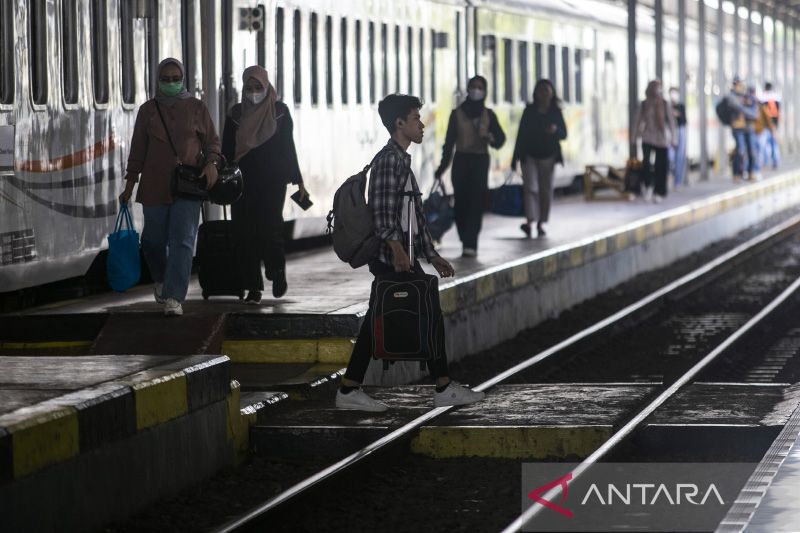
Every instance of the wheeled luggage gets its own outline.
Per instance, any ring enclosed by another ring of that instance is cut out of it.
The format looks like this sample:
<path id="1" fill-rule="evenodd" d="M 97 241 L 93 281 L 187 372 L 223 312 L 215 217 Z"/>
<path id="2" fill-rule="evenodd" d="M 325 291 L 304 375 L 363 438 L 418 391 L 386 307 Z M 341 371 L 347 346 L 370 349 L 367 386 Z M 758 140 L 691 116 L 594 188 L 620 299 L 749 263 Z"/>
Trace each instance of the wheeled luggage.
<path id="1" fill-rule="evenodd" d="M 203 206 L 203 221 L 198 230 L 197 251 L 197 260 L 198 276 L 203 298 L 207 299 L 211 296 L 237 296 L 240 300 L 244 298 L 244 289 L 242 285 L 236 252 L 233 227 L 233 222 L 227 218 L 227 208 L 223 205 L 223 212 L 224 220 L 205 221 L 205 215 Z"/>
<path id="2" fill-rule="evenodd" d="M 372 319 L 373 357 L 383 360 L 384 370 L 394 361 L 419 361 L 421 369 L 425 368 L 427 361 L 444 355 L 443 344 L 444 325 L 439 302 L 438 280 L 436 276 L 415 271 L 411 272 L 392 273 L 378 276 L 373 282 Z M 408 202 L 408 247 L 409 257 L 412 268 L 415 263 L 414 250 L 414 237 L 410 229 L 412 217 L 416 216 L 412 197 L 420 193 L 408 192 L 404 194 L 412 200 Z"/>

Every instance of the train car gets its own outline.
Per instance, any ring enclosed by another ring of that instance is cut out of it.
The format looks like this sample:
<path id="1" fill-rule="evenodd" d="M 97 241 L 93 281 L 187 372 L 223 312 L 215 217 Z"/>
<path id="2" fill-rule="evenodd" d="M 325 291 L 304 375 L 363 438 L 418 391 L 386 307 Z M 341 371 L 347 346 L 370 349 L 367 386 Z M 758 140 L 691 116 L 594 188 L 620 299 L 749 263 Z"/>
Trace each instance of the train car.
<path id="1" fill-rule="evenodd" d="M 551 78 L 562 100 L 570 137 L 564 143 L 565 166 L 557 167 L 556 186 L 569 186 L 587 163 L 624 162 L 628 154 L 628 82 L 626 8 L 607 0 L 421 0 L 415 1 L 369 0 L 0 0 L 0 294 L 82 275 L 103 250 L 117 212 L 131 132 L 138 107 L 155 92 L 154 68 L 161 58 L 171 56 L 184 60 L 187 89 L 206 103 L 220 132 L 228 110 L 240 97 L 242 70 L 250 64 L 264 64 L 280 97 L 291 109 L 302 173 L 315 205 L 306 213 L 287 201 L 285 216 L 294 238 L 321 235 L 336 186 L 370 160 L 388 138 L 377 114 L 377 102 L 388 92 L 416 93 L 424 100 L 425 142 L 412 150 L 414 168 L 424 190 L 439 162 L 449 113 L 462 100 L 467 78 L 479 72 L 489 80 L 488 105 L 495 109 L 509 139 L 501 150 L 492 152 L 491 182 L 494 187 L 506 180 L 519 118 L 538 78 Z M 640 95 L 655 68 L 652 14 L 640 7 L 637 47 Z M 677 30 L 668 18 L 665 28 L 665 86 L 678 85 Z M 697 72 L 697 23 L 687 22 L 687 73 Z M 707 90 L 708 128 L 716 128 L 712 100 L 721 88 Z M 698 158 L 697 119 L 691 118 L 690 158 Z M 709 39 L 707 61 L 710 77 L 716 67 L 714 45 Z M 698 80 L 686 77 L 690 94 L 696 93 Z M 688 100 L 690 118 L 696 116 L 697 100 Z"/>

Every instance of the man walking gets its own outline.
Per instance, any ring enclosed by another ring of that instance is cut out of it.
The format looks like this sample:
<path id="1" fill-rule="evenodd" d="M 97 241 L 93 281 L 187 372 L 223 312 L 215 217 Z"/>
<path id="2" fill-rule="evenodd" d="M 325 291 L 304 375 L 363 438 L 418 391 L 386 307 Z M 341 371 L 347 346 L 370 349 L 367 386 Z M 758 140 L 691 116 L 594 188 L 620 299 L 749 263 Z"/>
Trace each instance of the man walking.
<path id="1" fill-rule="evenodd" d="M 434 267 L 441 277 L 454 276 L 454 268 L 435 251 L 418 194 L 405 196 L 406 191 L 420 193 L 417 181 L 410 167 L 411 157 L 407 151 L 412 142 L 418 144 L 422 142 L 424 125 L 420 119 L 421 100 L 413 95 L 391 94 L 379 102 L 379 116 L 392 137 L 373 161 L 369 183 L 369 204 L 372 210 L 375 230 L 381 241 L 377 257 L 369 264 L 370 272 L 376 276 L 397 272 L 423 272 L 418 260 L 412 264 L 404 243 L 408 242 L 407 227 L 411 230 L 415 250 L 420 250 Z M 369 308 L 363 322 L 344 377 L 336 397 L 336 408 L 376 412 L 387 411 L 388 406 L 368 396 L 360 387 L 372 355 L 372 317 L 375 295 L 371 294 Z M 436 385 L 434 397 L 434 406 L 460 405 L 476 402 L 484 397 L 484 393 L 473 391 L 449 379 L 446 356 L 443 349 L 441 356 L 428 361 L 428 369 Z M 415 217 L 411 221 L 402 219 L 409 212 L 407 202 L 414 202 Z"/>

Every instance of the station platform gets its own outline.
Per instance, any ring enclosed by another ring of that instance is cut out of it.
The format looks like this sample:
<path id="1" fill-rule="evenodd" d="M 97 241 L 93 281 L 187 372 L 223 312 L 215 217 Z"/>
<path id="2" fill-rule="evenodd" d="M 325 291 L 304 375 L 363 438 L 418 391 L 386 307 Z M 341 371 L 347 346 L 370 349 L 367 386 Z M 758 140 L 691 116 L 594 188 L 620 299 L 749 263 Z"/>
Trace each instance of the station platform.
<path id="1" fill-rule="evenodd" d="M 791 533 L 800 531 L 800 506 L 798 506 L 798 494 L 800 494 L 800 407 L 797 407 L 742 489 L 726 516 L 717 529 L 717 533 Z"/>
<path id="2" fill-rule="evenodd" d="M 658 388 L 660 383 L 563 383 L 557 384 L 498 385 L 483 401 L 454 410 L 424 426 L 410 444 L 411 452 L 436 458 L 485 457 L 525 460 L 570 461 L 584 459 L 606 441 L 630 411 Z M 634 460 L 637 453 L 663 461 L 699 461 L 722 457 L 729 461 L 757 461 L 756 454 L 764 450 L 780 431 L 800 401 L 800 393 L 786 384 L 696 383 L 681 391 L 648 420 L 636 438 L 635 448 L 620 452 L 625 461 Z M 369 394 L 391 407 L 385 414 L 337 410 L 329 400 L 290 402 L 276 409 L 262 411 L 251 435 L 252 443 L 265 454 L 281 456 L 328 455 L 339 458 L 387 434 L 432 408 L 433 386 L 405 386 L 370 389 Z"/>

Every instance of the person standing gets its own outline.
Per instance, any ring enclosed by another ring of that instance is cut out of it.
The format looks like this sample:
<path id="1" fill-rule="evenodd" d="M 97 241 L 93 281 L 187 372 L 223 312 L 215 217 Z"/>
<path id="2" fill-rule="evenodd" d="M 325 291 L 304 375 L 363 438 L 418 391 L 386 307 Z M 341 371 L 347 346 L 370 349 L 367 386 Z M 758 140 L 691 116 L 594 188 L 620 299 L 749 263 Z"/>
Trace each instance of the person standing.
<path id="1" fill-rule="evenodd" d="M 143 205 L 144 223 L 141 239 L 142 249 L 154 283 L 154 299 L 164 305 L 164 314 L 168 316 L 183 315 L 182 305 L 187 293 L 202 201 L 195 199 L 172 196 L 170 185 L 174 169 L 181 163 L 202 168 L 201 177 L 205 179 L 208 190 L 216 183 L 220 149 L 220 142 L 206 105 L 189 94 L 184 85 L 184 66 L 176 58 L 166 58 L 158 66 L 158 86 L 155 98 L 143 103 L 138 111 L 132 136 L 126 176 L 126 186 L 119 198 L 121 203 L 128 203 L 138 181 L 136 201 Z"/>
<path id="2" fill-rule="evenodd" d="M 641 102 L 636 117 L 634 130 L 636 137 L 641 139 L 642 145 L 644 178 L 646 199 L 651 199 L 657 204 L 667 196 L 668 147 L 676 142 L 675 121 L 670 104 L 663 98 L 661 82 L 653 79 L 648 85 L 646 91 L 646 99 Z"/>
<path id="3" fill-rule="evenodd" d="M 536 221 L 537 235 L 541 237 L 547 235 L 542 225 L 548 221 L 552 201 L 554 168 L 557 163 L 563 164 L 563 159 L 560 142 L 567 138 L 567 131 L 560 105 L 560 101 L 551 82 L 545 78 L 538 81 L 534 89 L 532 104 L 527 105 L 521 118 L 511 164 L 512 169 L 516 170 L 518 162 L 522 161 L 522 173 L 524 188 L 524 203 L 526 222 L 521 225 L 521 229 L 528 239 L 531 235 L 531 224 Z"/>
<path id="4" fill-rule="evenodd" d="M 686 171 L 686 139 L 687 121 L 685 104 L 680 101 L 680 94 L 678 88 L 672 87 L 669 92 L 672 111 L 676 126 L 677 142 L 670 146 L 669 153 L 669 158 L 670 166 L 674 181 L 674 186 L 678 187 L 684 184 Z"/>
<path id="5" fill-rule="evenodd" d="M 757 149 L 753 127 L 758 113 L 758 107 L 756 99 L 747 95 L 745 85 L 742 79 L 736 76 L 733 81 L 732 89 L 726 98 L 731 117 L 730 125 L 735 142 L 735 150 L 733 160 L 733 180 L 736 184 L 742 180 L 745 169 L 745 159 L 747 162 L 748 178 L 752 181 L 757 180 L 759 168 L 757 157 Z"/>
<path id="6" fill-rule="evenodd" d="M 765 84 L 762 102 L 766 112 L 771 121 L 772 127 L 766 128 L 760 140 L 762 145 L 762 167 L 770 163 L 773 169 L 777 169 L 780 163 L 780 152 L 776 136 L 779 123 L 781 108 L 781 101 L 780 97 L 773 87 L 772 83 L 768 82 Z"/>
<path id="7" fill-rule="evenodd" d="M 482 224 L 482 219 L 487 188 L 490 159 L 488 151 L 489 146 L 496 149 L 502 147 L 505 141 L 505 135 L 494 112 L 486 107 L 487 81 L 481 76 L 476 76 L 469 80 L 467 88 L 468 98 L 451 113 L 443 148 L 441 162 L 435 173 L 435 178 L 439 180 L 450 164 L 452 157 L 453 167 L 452 172 L 455 218 L 458 234 L 463 246 L 463 257 L 473 257 L 477 256 L 478 238 Z M 451 155 L 455 146 L 455 156 Z"/>
<path id="8" fill-rule="evenodd" d="M 283 210 L 288 183 L 296 184 L 299 188 L 301 200 L 307 195 L 299 168 L 293 136 L 293 123 L 287 106 L 277 99 L 277 94 L 269 81 L 267 71 L 259 66 L 250 66 L 243 73 L 242 101 L 233 107 L 227 119 L 223 133 L 223 153 L 227 159 L 238 164 L 242 173 L 244 186 L 242 197 L 231 206 L 237 254 L 242 282 L 248 292 L 245 303 L 258 305 L 261 301 L 263 284 L 260 266 L 263 262 L 267 279 L 272 281 L 272 295 L 278 299 L 287 292 L 286 266 L 283 236 L 284 228 Z"/>
<path id="9" fill-rule="evenodd" d="M 424 255 L 442 277 L 454 276 L 454 268 L 434 250 L 419 196 L 419 187 L 411 167 L 411 157 L 407 151 L 411 143 L 421 144 L 425 127 L 420 118 L 421 102 L 417 96 L 393 94 L 385 97 L 379 104 L 378 110 L 383 124 L 392 137 L 373 160 L 368 189 L 368 195 L 376 234 L 382 239 L 376 258 L 369 263 L 370 272 L 376 276 L 397 272 L 423 272 L 418 260 L 411 263 L 407 246 L 409 228 L 415 241 L 414 249 Z M 336 396 L 336 408 L 375 412 L 388 410 L 387 405 L 368 396 L 360 387 L 372 356 L 372 315 L 375 297 L 372 292 L 368 310 L 363 321 L 344 376 Z M 438 357 L 428 361 L 428 369 L 435 382 L 434 406 L 459 405 L 476 402 L 484 397 L 484 393 L 473 391 L 449 379 L 443 336 Z M 414 219 L 408 221 L 409 202 L 413 202 Z M 409 196 L 406 191 L 418 194 Z"/>

